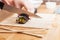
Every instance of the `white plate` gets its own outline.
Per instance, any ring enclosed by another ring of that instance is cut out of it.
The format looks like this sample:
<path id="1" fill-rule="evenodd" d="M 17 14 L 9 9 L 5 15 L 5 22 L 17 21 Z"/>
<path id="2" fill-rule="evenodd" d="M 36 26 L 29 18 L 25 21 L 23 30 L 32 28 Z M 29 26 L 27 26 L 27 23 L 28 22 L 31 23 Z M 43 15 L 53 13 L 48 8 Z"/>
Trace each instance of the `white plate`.
<path id="1" fill-rule="evenodd" d="M 17 14 L 15 12 L 15 14 L 1 22 L 0 24 L 2 25 L 6 25 L 19 26 L 28 27 L 41 28 L 52 28 L 52 23 L 55 18 L 55 15 L 53 14 L 37 14 L 43 18 L 38 18 L 30 17 L 30 19 L 27 23 L 23 24 L 17 24 L 16 21 Z"/>

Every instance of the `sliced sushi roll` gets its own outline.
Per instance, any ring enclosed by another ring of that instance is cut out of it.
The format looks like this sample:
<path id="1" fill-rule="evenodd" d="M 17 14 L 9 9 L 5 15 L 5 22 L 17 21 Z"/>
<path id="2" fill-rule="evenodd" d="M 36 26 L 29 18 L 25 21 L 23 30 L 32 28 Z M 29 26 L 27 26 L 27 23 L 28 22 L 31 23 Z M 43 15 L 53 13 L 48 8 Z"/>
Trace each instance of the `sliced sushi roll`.
<path id="1" fill-rule="evenodd" d="M 26 13 L 23 13 L 19 14 L 16 20 L 17 23 L 20 24 L 25 24 L 29 19 L 29 15 L 25 14 Z"/>

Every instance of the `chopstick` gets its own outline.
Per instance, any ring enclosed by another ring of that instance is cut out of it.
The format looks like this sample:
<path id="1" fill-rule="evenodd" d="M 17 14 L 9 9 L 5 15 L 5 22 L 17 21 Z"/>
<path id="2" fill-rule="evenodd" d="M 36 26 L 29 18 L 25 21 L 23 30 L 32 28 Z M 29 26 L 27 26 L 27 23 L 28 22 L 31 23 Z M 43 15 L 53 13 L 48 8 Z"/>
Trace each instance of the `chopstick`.
<path id="1" fill-rule="evenodd" d="M 3 28 L 0 28 L 0 29 L 8 31 L 12 31 L 11 30 Z"/>

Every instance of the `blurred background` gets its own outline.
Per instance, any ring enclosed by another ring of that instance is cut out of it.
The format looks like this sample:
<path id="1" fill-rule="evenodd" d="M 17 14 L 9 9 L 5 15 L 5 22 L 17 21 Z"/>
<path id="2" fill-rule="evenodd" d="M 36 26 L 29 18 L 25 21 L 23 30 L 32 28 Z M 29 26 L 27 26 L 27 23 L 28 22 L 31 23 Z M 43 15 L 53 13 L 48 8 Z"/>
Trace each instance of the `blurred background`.
<path id="1" fill-rule="evenodd" d="M 59 6 L 60 4 L 60 0 L 48 0 L 51 2 L 56 2 Z M 45 4 L 45 2 L 49 1 L 47 0 L 43 0 L 43 4 Z"/>

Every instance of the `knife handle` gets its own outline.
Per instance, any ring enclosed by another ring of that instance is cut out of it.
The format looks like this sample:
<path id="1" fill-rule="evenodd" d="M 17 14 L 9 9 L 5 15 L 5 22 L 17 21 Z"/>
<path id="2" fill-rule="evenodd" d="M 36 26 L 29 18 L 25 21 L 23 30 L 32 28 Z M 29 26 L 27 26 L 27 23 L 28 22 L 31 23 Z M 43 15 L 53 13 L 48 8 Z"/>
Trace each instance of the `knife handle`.
<path id="1" fill-rule="evenodd" d="M 37 12 L 37 8 L 35 8 L 34 14 L 38 13 Z"/>

